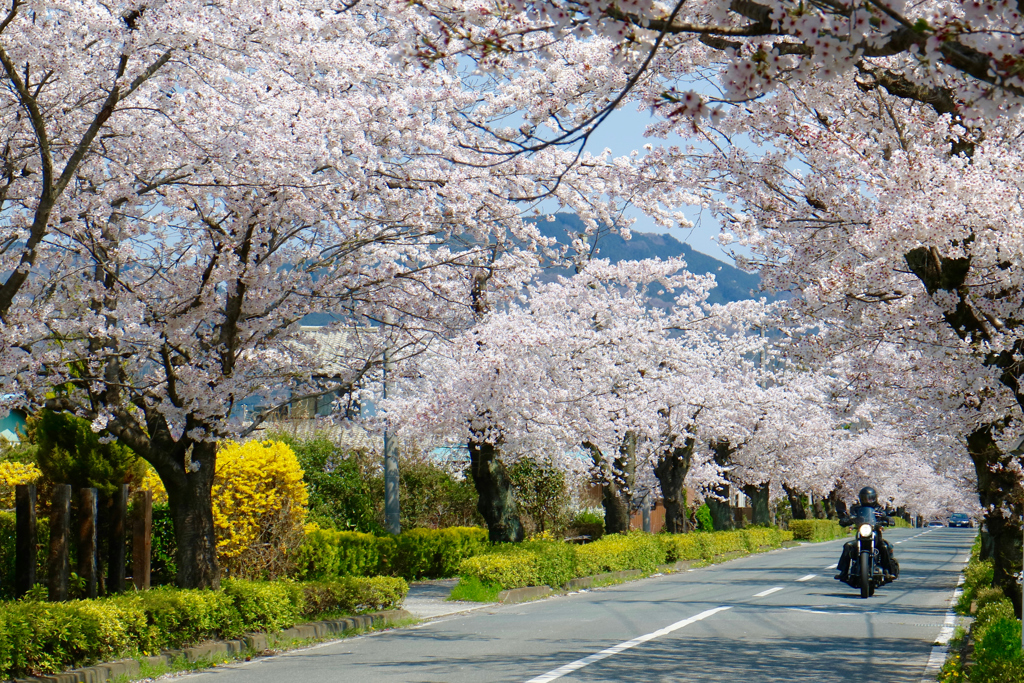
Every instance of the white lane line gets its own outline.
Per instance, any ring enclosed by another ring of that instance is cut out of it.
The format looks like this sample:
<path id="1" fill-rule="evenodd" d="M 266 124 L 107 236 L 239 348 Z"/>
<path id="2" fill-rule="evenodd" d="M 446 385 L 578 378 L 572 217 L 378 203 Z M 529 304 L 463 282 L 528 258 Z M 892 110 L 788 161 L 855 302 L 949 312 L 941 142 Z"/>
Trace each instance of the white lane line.
<path id="1" fill-rule="evenodd" d="M 823 568 L 823 569 L 828 570 L 838 569 L 837 568 L 837 563 L 833 563 Z"/>
<path id="2" fill-rule="evenodd" d="M 540 676 L 531 679 L 525 683 L 548 683 L 591 664 L 661 636 L 666 635 L 674 631 L 728 609 L 732 606 L 722 606 L 701 613 L 687 619 L 681 620 L 654 632 L 637 637 L 560 667 Z"/>
<path id="3" fill-rule="evenodd" d="M 785 589 L 782 587 L 774 587 L 766 590 L 754 595 L 753 597 L 765 597 L 774 593 Z"/>
<path id="4" fill-rule="evenodd" d="M 948 651 L 948 643 L 954 631 L 957 619 L 954 607 L 962 593 L 962 588 L 965 578 L 961 573 L 956 587 L 950 600 L 943 626 L 936 639 L 921 679 L 922 683 L 933 683 L 946 658 Z"/>
<path id="5" fill-rule="evenodd" d="M 795 580 L 798 582 L 802 582 L 809 581 L 819 575 L 816 574 L 809 574 Z"/>

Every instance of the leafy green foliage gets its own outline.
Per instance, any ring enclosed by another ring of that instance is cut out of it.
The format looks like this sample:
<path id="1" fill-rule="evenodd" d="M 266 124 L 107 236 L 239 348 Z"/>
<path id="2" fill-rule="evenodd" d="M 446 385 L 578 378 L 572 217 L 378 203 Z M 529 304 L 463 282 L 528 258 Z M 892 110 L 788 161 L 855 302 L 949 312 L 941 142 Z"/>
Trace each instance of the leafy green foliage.
<path id="1" fill-rule="evenodd" d="M 28 419 L 28 438 L 37 445 L 36 455 L 40 469 L 47 480 L 57 483 L 71 484 L 76 488 L 97 488 L 103 497 L 112 496 L 117 486 L 130 481 L 141 481 L 144 471 L 144 464 L 131 450 L 117 442 L 101 443 L 99 434 L 92 431 L 91 425 L 88 421 L 66 413 L 44 411 Z"/>
<path id="2" fill-rule="evenodd" d="M 163 588 L 95 600 L 50 603 L 27 600 L 0 604 L 0 673 L 6 680 L 33 672 L 53 673 L 98 660 L 110 660 L 136 653 L 155 652 L 164 648 L 181 648 L 212 638 L 232 638 L 256 630 L 275 631 L 293 626 L 299 619 L 323 615 L 392 608 L 400 604 L 409 590 L 402 578 L 374 577 L 301 584 L 289 581 L 257 582 L 226 580 L 220 591 Z"/>
<path id="3" fill-rule="evenodd" d="M 521 515 L 531 532 L 543 532 L 554 527 L 563 527 L 567 521 L 570 498 L 564 472 L 557 468 L 525 458 L 512 464 L 508 469 L 513 495 L 519 507 Z"/>
<path id="4" fill-rule="evenodd" d="M 497 546 L 487 554 L 473 557 L 462 562 L 459 567 L 460 582 L 474 580 L 485 585 L 495 584 L 505 589 L 536 585 L 562 586 L 572 578 L 630 569 L 652 572 L 662 563 L 690 559 L 710 559 L 731 551 L 754 552 L 764 547 L 778 547 L 782 542 L 793 539 L 792 532 L 769 528 L 752 527 L 740 531 L 680 534 L 650 534 L 642 532 L 609 535 L 589 544 L 578 546 L 563 542 L 542 540 Z"/>
<path id="5" fill-rule="evenodd" d="M 461 578 L 451 592 L 448 599 L 454 601 L 493 602 L 497 600 L 498 595 L 502 589 L 501 585 L 495 584 L 485 584 L 476 577 L 472 576 L 465 578 Z"/>
<path id="6" fill-rule="evenodd" d="M 477 492 L 469 477 L 458 478 L 434 463 L 405 461 L 400 468 L 400 490 L 401 512 L 400 523 L 403 529 L 426 528 L 440 528 L 473 525 L 478 517 L 476 510 Z"/>
<path id="7" fill-rule="evenodd" d="M 789 527 L 796 539 L 815 542 L 826 541 L 844 537 L 847 532 L 835 520 L 825 520 L 810 519 L 806 520 L 790 520 Z"/>
<path id="8" fill-rule="evenodd" d="M 653 572 L 658 565 L 666 562 L 666 551 L 662 540 L 654 535 L 642 532 L 633 532 L 626 534 L 606 535 L 599 540 L 583 546 L 579 546 L 577 550 L 579 575 L 586 576 L 606 572 L 619 571 L 627 569 L 638 569 L 645 572 Z"/>
<path id="9" fill-rule="evenodd" d="M 376 537 L 370 534 L 320 529 L 310 532 L 298 550 L 296 560 L 299 578 L 314 580 L 326 579 L 342 576 L 368 576 L 378 574 L 397 574 L 406 578 L 442 578 L 454 575 L 462 559 L 488 551 L 487 531 L 476 527 L 455 527 L 446 529 L 413 529 L 394 537 L 390 536 Z"/>
<path id="10" fill-rule="evenodd" d="M 303 471 L 308 493 L 308 520 L 324 527 L 364 532 L 384 532 L 377 518 L 377 501 L 382 499 L 382 482 L 371 462 L 371 454 L 365 451 L 344 450 L 322 436 L 300 441 L 287 434 L 276 434 L 271 437 L 292 447 Z"/>
<path id="11" fill-rule="evenodd" d="M 973 683 L 1024 683 L 1024 655 L 1021 651 L 1021 621 L 1015 618 L 1012 605 L 1007 597 L 989 603 L 979 609 L 972 630 L 974 644 L 973 663 L 969 671 L 969 680 Z"/>
<path id="12" fill-rule="evenodd" d="M 461 563 L 459 569 L 460 581 L 475 579 L 483 584 L 500 586 L 503 590 L 536 585 L 540 585 L 537 553 L 511 550 L 508 551 L 468 558 Z"/>
<path id="13" fill-rule="evenodd" d="M 14 585 L 16 554 L 16 515 L 12 512 L 0 512 L 0 599 L 10 599 L 14 597 Z M 37 576 L 44 577 L 49 544 L 49 522 L 47 518 L 37 518 Z"/>
<path id="14" fill-rule="evenodd" d="M 709 532 L 714 532 L 714 524 L 710 509 L 705 502 L 697 509 L 696 514 L 697 521 L 700 531 Z"/>
<path id="15" fill-rule="evenodd" d="M 476 527 L 455 527 L 444 529 L 412 529 L 395 537 L 395 550 L 391 560 L 392 571 L 400 576 L 412 579 L 427 577 L 436 578 L 454 576 L 462 560 L 486 552 L 489 547 L 487 531 Z"/>
<path id="16" fill-rule="evenodd" d="M 177 570 L 176 563 L 176 542 L 173 521 L 168 503 L 154 503 L 152 510 L 151 567 L 151 585 L 166 585 L 173 584 Z"/>

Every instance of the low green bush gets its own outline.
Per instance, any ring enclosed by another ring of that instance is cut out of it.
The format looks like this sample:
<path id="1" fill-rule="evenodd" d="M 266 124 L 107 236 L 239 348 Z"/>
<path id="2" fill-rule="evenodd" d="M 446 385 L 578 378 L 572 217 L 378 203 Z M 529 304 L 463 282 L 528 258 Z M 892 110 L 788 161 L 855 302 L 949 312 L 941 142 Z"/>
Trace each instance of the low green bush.
<path id="1" fill-rule="evenodd" d="M 1011 602 L 1005 597 L 999 600 L 992 600 L 979 609 L 972 630 L 974 649 L 968 680 L 974 683 L 1024 683 L 1024 655 L 1021 651 L 1021 622 L 1015 618 Z"/>
<path id="2" fill-rule="evenodd" d="M 793 533 L 795 539 L 816 542 L 826 541 L 841 538 L 846 535 L 846 531 L 836 520 L 818 520 L 791 520 L 788 527 Z"/>
<path id="3" fill-rule="evenodd" d="M 297 577 L 306 580 L 322 580 L 345 576 L 372 576 L 381 574 L 396 575 L 408 579 L 454 577 L 462 560 L 490 550 L 487 531 L 476 527 L 453 527 L 444 529 L 412 529 L 397 536 L 378 537 L 358 532 L 317 529 L 307 534 L 296 555 Z"/>
<path id="4" fill-rule="evenodd" d="M 633 569 L 638 569 L 645 572 L 653 572 L 658 565 L 666 562 L 666 550 L 660 539 L 654 535 L 642 532 L 632 532 L 627 534 L 618 534 L 606 536 L 595 542 L 578 547 L 577 553 L 579 576 L 588 576 L 600 573 Z"/>
<path id="5" fill-rule="evenodd" d="M 993 563 L 989 560 L 983 561 L 979 559 L 980 553 L 980 535 L 973 544 L 970 560 L 964 571 L 964 582 L 961 594 L 956 606 L 956 612 L 965 615 L 969 613 L 971 605 L 977 598 L 979 591 L 992 586 L 993 578 Z"/>
<path id="6" fill-rule="evenodd" d="M 467 558 L 489 551 L 488 532 L 482 528 L 472 527 L 453 527 L 444 529 L 412 529 L 397 536 L 391 569 L 398 575 L 410 579 L 426 578 L 444 578 L 456 575 L 461 562 Z"/>
<path id="7" fill-rule="evenodd" d="M 468 558 L 461 563 L 459 569 L 460 579 L 475 579 L 484 584 L 498 585 L 505 589 L 509 589 L 535 585 L 540 585 L 537 556 L 534 552 L 502 552 Z"/>
<path id="8" fill-rule="evenodd" d="M 494 547 L 491 552 L 463 560 L 458 569 L 461 581 L 496 585 L 506 589 L 537 585 L 561 586 L 573 578 L 636 568 L 646 573 L 654 572 L 660 564 L 682 560 L 708 560 L 731 551 L 754 552 L 766 546 L 778 547 L 782 542 L 793 538 L 792 532 L 755 527 L 742 530 L 726 532 L 652 535 L 643 532 L 606 536 L 595 542 L 580 546 L 561 542 L 540 540 Z"/>
<path id="9" fill-rule="evenodd" d="M 773 528 L 757 527 L 750 527 L 742 530 L 706 533 L 700 532 L 685 534 L 660 534 L 659 538 L 666 549 L 666 558 L 668 562 L 683 560 L 711 560 L 716 556 L 735 551 L 755 552 L 766 546 L 774 548 L 779 547 L 783 542 L 793 540 L 794 533 Z"/>
<path id="10" fill-rule="evenodd" d="M 53 673 L 99 661 L 155 652 L 165 648 L 181 648 L 212 638 L 233 638 L 252 631 L 275 631 L 292 626 L 303 617 L 384 609 L 399 605 L 409 590 L 404 580 L 392 577 L 355 578 L 327 582 L 299 583 L 289 581 L 263 582 L 225 580 L 221 590 L 184 590 L 167 587 L 106 598 L 55 603 L 26 600 L 0 603 L 0 674 L 5 680 L 33 673 Z"/>

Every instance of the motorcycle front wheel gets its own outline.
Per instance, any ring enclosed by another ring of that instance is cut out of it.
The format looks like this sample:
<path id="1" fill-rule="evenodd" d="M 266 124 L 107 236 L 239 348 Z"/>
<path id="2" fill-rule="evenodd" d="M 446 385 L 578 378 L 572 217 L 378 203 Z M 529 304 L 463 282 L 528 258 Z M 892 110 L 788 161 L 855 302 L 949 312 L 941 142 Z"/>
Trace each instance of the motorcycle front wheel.
<path id="1" fill-rule="evenodd" d="M 860 555 L 860 591 L 862 599 L 867 599 L 871 594 L 871 576 L 870 555 L 868 551 L 862 551 Z"/>

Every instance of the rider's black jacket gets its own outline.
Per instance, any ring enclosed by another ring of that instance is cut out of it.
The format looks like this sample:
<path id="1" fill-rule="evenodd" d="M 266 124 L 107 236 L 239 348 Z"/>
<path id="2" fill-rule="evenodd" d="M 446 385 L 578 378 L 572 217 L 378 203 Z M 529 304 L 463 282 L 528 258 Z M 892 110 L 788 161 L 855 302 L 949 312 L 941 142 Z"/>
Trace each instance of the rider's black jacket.
<path id="1" fill-rule="evenodd" d="M 854 524 L 859 516 L 859 511 L 864 507 L 873 507 L 871 506 L 853 506 L 850 510 L 850 516 L 846 517 L 841 517 L 839 521 L 840 525 L 845 527 Z M 883 525 L 891 522 L 891 518 L 882 508 L 874 507 L 874 514 L 877 521 Z"/>
<path id="2" fill-rule="evenodd" d="M 893 557 L 893 550 L 891 544 L 885 539 L 879 549 L 879 560 L 882 567 L 891 574 L 898 574 L 897 566 Z M 850 541 L 845 544 L 840 560 L 837 567 L 841 575 L 848 573 L 853 554 L 856 552 L 856 541 Z M 839 522 L 841 526 L 849 526 L 856 523 L 861 508 L 870 506 L 853 506 L 850 511 L 850 516 L 840 518 Z M 891 524 L 892 517 L 879 507 L 874 507 L 874 514 L 877 522 L 884 525 Z"/>

